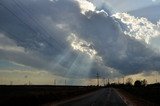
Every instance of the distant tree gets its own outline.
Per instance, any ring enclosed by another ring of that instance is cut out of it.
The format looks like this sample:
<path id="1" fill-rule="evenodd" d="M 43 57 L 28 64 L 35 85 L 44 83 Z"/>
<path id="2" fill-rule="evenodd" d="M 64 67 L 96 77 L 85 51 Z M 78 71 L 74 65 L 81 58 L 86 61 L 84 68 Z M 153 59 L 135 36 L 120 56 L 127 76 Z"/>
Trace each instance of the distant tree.
<path id="1" fill-rule="evenodd" d="M 146 86 L 147 84 L 147 80 L 143 79 L 145 80 L 136 80 L 134 84 L 134 86 L 138 87 L 142 86 Z"/>
<path id="2" fill-rule="evenodd" d="M 133 82 L 133 79 L 131 78 L 127 78 L 126 81 L 126 85 L 127 85 L 131 86 Z"/>
<path id="3" fill-rule="evenodd" d="M 148 80 L 144 79 L 141 81 L 142 85 L 142 86 L 146 86 L 147 85 L 147 81 Z"/>
<path id="4" fill-rule="evenodd" d="M 142 81 L 138 80 L 137 79 L 134 83 L 134 86 L 138 87 L 142 86 Z"/>

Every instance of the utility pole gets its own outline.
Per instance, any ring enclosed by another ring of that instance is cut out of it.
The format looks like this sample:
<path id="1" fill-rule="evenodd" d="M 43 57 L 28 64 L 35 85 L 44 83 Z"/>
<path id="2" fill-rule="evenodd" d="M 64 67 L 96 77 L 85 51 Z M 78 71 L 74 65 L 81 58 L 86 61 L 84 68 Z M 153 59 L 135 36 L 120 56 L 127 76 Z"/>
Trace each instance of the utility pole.
<path id="1" fill-rule="evenodd" d="M 157 81 L 158 75 L 158 70 L 156 73 L 156 83 L 158 83 L 158 79 Z"/>
<path id="2" fill-rule="evenodd" d="M 108 77 L 108 86 L 110 84 L 109 79 Z"/>
<path id="3" fill-rule="evenodd" d="M 123 78 L 123 85 L 124 83 L 124 76 Z"/>
<path id="4" fill-rule="evenodd" d="M 13 85 L 13 81 L 10 81 L 10 85 Z"/>
<path id="5" fill-rule="evenodd" d="M 105 86 L 106 85 L 105 82 L 105 78 L 103 76 L 103 85 Z"/>
<path id="6" fill-rule="evenodd" d="M 97 76 L 97 86 L 99 86 L 99 73 L 97 72 L 96 78 Z"/>
<path id="7" fill-rule="evenodd" d="M 65 87 L 66 85 L 66 79 L 65 81 Z"/>
<path id="8" fill-rule="evenodd" d="M 107 79 L 105 79 L 106 87 L 107 85 Z"/>
<path id="9" fill-rule="evenodd" d="M 29 85 L 32 85 L 31 81 L 29 81 Z"/>
<path id="10" fill-rule="evenodd" d="M 119 77 L 118 80 L 118 84 L 120 84 L 119 81 Z"/>
<path id="11" fill-rule="evenodd" d="M 54 85 L 56 85 L 56 80 L 54 78 Z"/>

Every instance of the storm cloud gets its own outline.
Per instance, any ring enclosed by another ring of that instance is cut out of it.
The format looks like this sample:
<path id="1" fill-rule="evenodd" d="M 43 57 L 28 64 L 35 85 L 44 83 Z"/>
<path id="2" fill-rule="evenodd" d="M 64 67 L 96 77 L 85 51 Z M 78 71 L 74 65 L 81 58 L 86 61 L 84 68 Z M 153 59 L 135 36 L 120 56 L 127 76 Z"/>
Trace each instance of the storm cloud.
<path id="1" fill-rule="evenodd" d="M 101 74 L 104 77 L 109 77 L 126 75 L 130 75 L 146 71 L 146 72 L 154 70 L 159 72 L 160 66 L 160 56 L 158 44 L 153 40 L 160 37 L 160 27 L 158 23 L 154 24 L 143 18 L 136 18 L 126 13 L 118 13 L 114 14 L 107 5 L 107 4 L 97 7 L 91 2 L 84 0 L 15 0 L 0 0 L 0 59 L 5 61 L 12 62 L 36 69 L 48 71 L 59 76 L 86 78 L 94 78 L 97 72 Z"/>

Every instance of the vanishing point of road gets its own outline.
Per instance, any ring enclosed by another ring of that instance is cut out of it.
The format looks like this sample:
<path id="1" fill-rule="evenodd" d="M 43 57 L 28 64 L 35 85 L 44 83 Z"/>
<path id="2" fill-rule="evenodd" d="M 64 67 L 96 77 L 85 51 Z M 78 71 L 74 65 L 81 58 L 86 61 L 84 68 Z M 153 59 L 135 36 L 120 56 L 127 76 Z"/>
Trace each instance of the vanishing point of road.
<path id="1" fill-rule="evenodd" d="M 126 104 L 118 94 L 113 88 L 104 88 L 102 89 L 101 89 L 92 93 L 81 96 L 73 99 L 61 102 L 56 104 L 52 104 L 52 106 L 127 106 Z"/>

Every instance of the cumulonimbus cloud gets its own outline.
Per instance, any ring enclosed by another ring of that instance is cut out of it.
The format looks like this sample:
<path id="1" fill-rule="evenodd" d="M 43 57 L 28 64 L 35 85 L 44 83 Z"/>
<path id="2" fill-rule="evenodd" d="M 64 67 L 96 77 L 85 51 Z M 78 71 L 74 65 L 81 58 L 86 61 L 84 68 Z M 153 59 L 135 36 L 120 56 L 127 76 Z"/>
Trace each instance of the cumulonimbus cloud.
<path id="1" fill-rule="evenodd" d="M 141 17 L 143 18 L 136 18 L 133 16 L 128 15 L 130 14 L 124 13 L 115 13 L 117 14 L 113 14 L 113 18 L 114 17 L 118 19 L 123 23 L 125 23 L 123 24 L 127 26 L 125 27 L 124 32 L 125 34 L 130 36 L 138 40 L 144 41 L 145 43 L 150 44 L 150 39 L 160 36 L 160 28 L 157 22 L 157 25 L 156 25 L 152 23 L 145 18 Z"/>
<path id="2" fill-rule="evenodd" d="M 25 1 L 17 0 L 12 1 L 8 0 L 3 0 L 2 4 L 2 8 L 0 8 L 0 12 L 2 17 L 0 17 L 0 26 L 1 32 L 6 33 L 3 35 L 14 41 L 16 46 L 19 48 L 23 48 L 24 52 L 13 51 L 8 51 L 0 50 L 0 59 L 4 59 L 8 61 L 12 61 L 39 69 L 45 70 L 61 76 L 71 77 L 75 76 L 82 77 L 89 77 L 94 78 L 98 72 L 105 77 L 113 76 L 128 75 L 138 73 L 143 71 L 158 70 L 160 69 L 160 63 L 159 65 L 160 57 L 158 53 L 152 50 L 152 46 L 148 46 L 148 44 L 151 44 L 150 39 L 154 38 L 159 36 L 159 24 L 155 25 L 148 21 L 144 18 L 136 18 L 125 13 L 118 13 L 112 16 L 109 12 L 96 7 L 94 4 L 85 0 L 54 0 L 54 2 L 41 0 L 23 0 Z M 16 8 L 12 8 L 12 4 L 16 4 Z M 0 42 L 0 47 L 3 46 Z M 12 23 L 7 23 L 11 21 Z M 21 4 L 21 6 L 17 5 Z M 9 17 L 6 19 L 5 17 Z"/>

